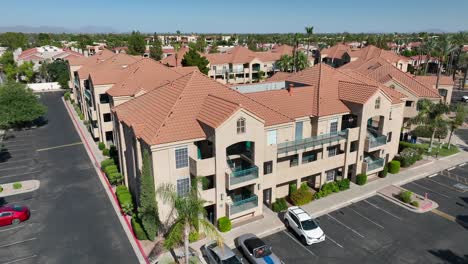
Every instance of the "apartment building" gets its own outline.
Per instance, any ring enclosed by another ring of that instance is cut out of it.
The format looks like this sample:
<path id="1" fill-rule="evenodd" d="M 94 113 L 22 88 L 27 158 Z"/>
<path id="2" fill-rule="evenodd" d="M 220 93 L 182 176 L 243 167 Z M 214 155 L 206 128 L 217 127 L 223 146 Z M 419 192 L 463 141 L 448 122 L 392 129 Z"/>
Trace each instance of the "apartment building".
<path id="1" fill-rule="evenodd" d="M 205 201 L 209 219 L 213 222 L 225 215 L 234 221 L 262 215 L 262 203 L 269 205 L 277 198 L 288 195 L 289 184 L 307 182 L 310 187 L 317 189 L 324 183 L 344 178 L 355 179 L 356 174 L 366 173 L 373 178 L 397 152 L 399 135 L 402 122 L 405 99 L 404 95 L 358 73 L 346 72 L 320 64 L 274 83 L 261 83 L 243 86 L 241 93 L 196 71 L 113 108 L 116 129 L 116 144 L 120 153 L 120 166 L 125 177 L 125 182 L 134 194 L 138 196 L 143 151 L 149 151 L 155 184 L 170 183 L 176 185 L 179 195 L 183 195 L 189 190 L 193 177 L 205 177 L 201 192 Z M 170 212 L 168 207 L 160 202 L 159 211 L 161 219 L 168 219 Z"/>
<path id="2" fill-rule="evenodd" d="M 372 45 L 369 45 L 363 48 L 359 49 L 351 49 L 349 45 L 341 44 L 336 45 L 321 51 L 321 55 L 322 61 L 334 67 L 340 67 L 350 62 L 359 61 L 356 63 L 364 63 L 369 60 L 377 58 L 381 58 L 393 65 L 404 72 L 407 72 L 410 61 L 408 58 L 399 55 L 392 51 L 383 50 Z"/>
<path id="3" fill-rule="evenodd" d="M 259 52 L 254 52 L 243 46 L 237 46 L 223 53 L 205 54 L 204 55 L 208 60 L 210 62 L 208 66 L 210 69 L 207 76 L 225 84 L 229 84 L 250 83 L 259 81 L 267 77 L 272 76 L 275 72 L 279 71 L 275 64 L 282 55 L 292 55 L 293 51 L 293 48 L 287 45 L 278 45 L 277 47 L 269 51 Z M 262 72 L 265 76 L 259 76 Z"/>
<path id="4" fill-rule="evenodd" d="M 38 70 L 41 64 L 46 62 L 50 63 L 56 60 L 74 58 L 80 58 L 85 56 L 81 53 L 68 49 L 59 48 L 54 46 L 46 45 L 47 46 L 36 47 L 25 50 L 24 51 L 20 48 L 14 51 L 14 58 L 19 66 L 25 62 L 33 62 L 33 68 L 36 72 Z"/>

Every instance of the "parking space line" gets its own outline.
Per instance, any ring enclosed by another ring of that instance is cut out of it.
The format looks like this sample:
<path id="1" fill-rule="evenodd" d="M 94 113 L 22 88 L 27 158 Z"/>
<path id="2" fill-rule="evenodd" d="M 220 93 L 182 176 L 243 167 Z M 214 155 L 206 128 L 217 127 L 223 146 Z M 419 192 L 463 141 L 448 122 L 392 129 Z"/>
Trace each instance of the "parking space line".
<path id="1" fill-rule="evenodd" d="M 466 191 L 461 191 L 457 189 L 447 185 L 441 183 L 431 179 L 428 179 L 428 180 L 444 187 L 449 189 L 454 190 L 461 193 L 463 193 Z"/>
<path id="2" fill-rule="evenodd" d="M 24 257 L 13 260 L 6 262 L 2 263 L 5 264 L 9 264 L 14 263 L 25 260 L 30 259 L 38 256 L 36 255 L 32 255 L 30 256 Z"/>
<path id="3" fill-rule="evenodd" d="M 318 256 L 316 254 L 311 251 L 311 250 L 306 247 L 300 242 L 290 234 L 288 232 L 284 231 L 283 232 L 287 235 L 294 241 L 301 246 L 310 253 L 314 256 Z"/>
<path id="4" fill-rule="evenodd" d="M 9 178 L 13 177 L 22 176 L 35 173 L 40 173 L 40 171 L 32 171 L 30 172 L 24 173 L 11 175 L 3 176 L 0 175 L 0 179 L 3 178 Z"/>
<path id="5" fill-rule="evenodd" d="M 5 161 L 7 162 L 3 163 L 5 165 L 11 163 L 15 163 L 27 161 L 33 160 L 35 158 L 29 158 L 25 159 L 22 159 L 10 161 Z"/>
<path id="6" fill-rule="evenodd" d="M 402 218 L 400 218 L 400 217 L 393 214 L 384 209 L 383 209 L 378 206 L 374 204 L 369 202 L 370 201 L 364 200 L 363 201 L 365 202 L 377 209 L 378 209 L 396 218 L 397 219 L 402 220 Z"/>
<path id="7" fill-rule="evenodd" d="M 419 187 L 424 189 L 429 190 L 429 191 L 444 197 L 447 198 L 452 198 L 448 196 L 440 193 L 431 189 L 421 185 L 414 182 L 410 182 L 410 184 L 413 184 Z"/>
<path id="8" fill-rule="evenodd" d="M 459 164 L 458 167 L 461 167 L 467 164 L 466 161 L 465 163 Z"/>
<path id="9" fill-rule="evenodd" d="M 383 229 L 385 228 L 381 225 L 368 218 L 357 211 L 350 207 L 347 208 L 351 210 L 363 218 L 370 222 L 374 224 L 378 227 L 382 229 Z"/>
<path id="10" fill-rule="evenodd" d="M 25 165 L 21 165 L 19 166 L 7 168 L 0 168 L 0 171 L 5 170 L 9 170 L 23 168 L 28 167 Z"/>
<path id="11" fill-rule="evenodd" d="M 2 248 L 11 246 L 27 242 L 32 241 L 38 239 L 34 237 L 35 238 L 32 238 L 20 241 L 7 244 L 3 245 L 0 245 L 0 248 Z"/>
<path id="12" fill-rule="evenodd" d="M 438 175 L 438 173 L 434 173 L 436 174 L 429 175 L 428 178 L 430 178 L 434 177 Z"/>
<path id="13" fill-rule="evenodd" d="M 329 214 L 326 215 L 337 222 L 346 228 L 350 230 L 354 233 L 362 238 L 365 238 L 365 236 L 361 234 L 352 228 L 346 225 L 334 217 Z"/>
<path id="14" fill-rule="evenodd" d="M 431 212 L 444 218 L 450 221 L 455 222 L 456 222 L 456 218 L 455 217 L 448 214 L 437 209 L 433 209 L 432 211 L 431 209 Z"/>
<path id="15" fill-rule="evenodd" d="M 25 147 L 31 144 L 25 143 L 21 143 L 19 144 L 10 144 L 12 145 L 8 144 L 4 144 L 7 149 L 9 149 L 11 147 L 19 147 L 17 146 Z"/>
<path id="16" fill-rule="evenodd" d="M 326 237 L 326 239 L 330 240 L 332 242 L 338 246 L 339 247 L 344 249 L 344 247 L 340 244 L 338 243 L 334 240 L 327 234 Z"/>
<path id="17" fill-rule="evenodd" d="M 39 149 L 35 150 L 38 152 L 49 150 L 57 149 L 59 148 L 63 148 L 71 146 L 79 145 L 84 144 L 81 141 L 80 142 L 70 143 L 72 144 L 67 144 L 51 147 Z"/>
<path id="18" fill-rule="evenodd" d="M 23 225 L 19 225 L 17 226 L 5 229 L 0 230 L 0 232 L 3 232 L 12 230 L 25 226 Z"/>
<path id="19" fill-rule="evenodd" d="M 450 171 L 456 168 L 456 166 L 450 168 L 448 168 L 447 171 Z"/>

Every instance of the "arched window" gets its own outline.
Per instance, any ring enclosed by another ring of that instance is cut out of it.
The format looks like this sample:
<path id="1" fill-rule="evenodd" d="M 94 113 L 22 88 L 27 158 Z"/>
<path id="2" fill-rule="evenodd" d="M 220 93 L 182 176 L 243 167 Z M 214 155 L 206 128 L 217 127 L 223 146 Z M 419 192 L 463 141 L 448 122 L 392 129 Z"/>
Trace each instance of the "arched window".
<path id="1" fill-rule="evenodd" d="M 246 128 L 245 125 L 245 119 L 241 117 L 237 121 L 237 134 L 245 133 Z"/>
<path id="2" fill-rule="evenodd" d="M 375 101 L 375 109 L 380 109 L 380 104 L 381 100 L 379 96 Z"/>

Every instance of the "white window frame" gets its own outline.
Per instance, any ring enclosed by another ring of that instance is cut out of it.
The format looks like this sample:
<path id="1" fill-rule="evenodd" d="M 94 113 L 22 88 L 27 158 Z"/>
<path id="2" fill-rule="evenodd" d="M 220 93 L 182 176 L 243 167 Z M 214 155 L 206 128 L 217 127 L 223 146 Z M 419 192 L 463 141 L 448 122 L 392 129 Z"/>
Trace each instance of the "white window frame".
<path id="1" fill-rule="evenodd" d="M 334 170 L 330 170 L 326 172 L 326 182 L 330 182 L 335 181 L 337 175 L 336 170 L 335 168 Z M 329 178 L 330 174 L 332 178 L 331 179 Z"/>
<path id="2" fill-rule="evenodd" d="M 333 133 L 338 132 L 338 120 L 334 120 L 330 122 L 329 129 L 330 131 L 328 132 Z M 332 128 L 332 127 L 335 123 L 336 124 L 336 128 L 334 132 Z"/>
<path id="3" fill-rule="evenodd" d="M 182 177 L 177 179 L 177 184 L 176 186 L 177 190 L 177 194 L 180 196 L 187 196 L 190 191 L 191 185 L 190 177 L 188 176 L 186 177 Z"/>
<path id="4" fill-rule="evenodd" d="M 176 169 L 179 169 L 188 167 L 188 159 L 189 161 L 188 154 L 188 146 L 182 146 L 184 147 L 180 147 L 176 148 L 174 152 L 175 156 L 175 163 Z M 185 148 L 186 155 L 184 155 L 185 157 L 182 156 L 182 154 L 178 154 L 179 152 L 184 150 Z M 185 160 L 182 160 L 182 158 L 185 158 Z M 181 161 L 182 163 L 182 164 L 180 163 Z"/>
<path id="5" fill-rule="evenodd" d="M 236 122 L 237 134 L 244 134 L 246 131 L 246 119 L 242 117 L 240 117 Z"/>
<path id="6" fill-rule="evenodd" d="M 277 143 L 277 130 L 270 130 L 268 131 L 267 132 L 267 144 L 270 145 L 276 145 Z"/>

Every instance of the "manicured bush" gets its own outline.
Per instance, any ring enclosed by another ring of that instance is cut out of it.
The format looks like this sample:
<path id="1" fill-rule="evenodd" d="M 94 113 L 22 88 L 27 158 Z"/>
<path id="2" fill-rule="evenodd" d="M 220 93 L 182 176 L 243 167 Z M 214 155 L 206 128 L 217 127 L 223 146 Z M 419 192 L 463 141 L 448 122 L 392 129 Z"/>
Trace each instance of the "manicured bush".
<path id="1" fill-rule="evenodd" d="M 227 232 L 231 230 L 232 225 L 231 220 L 227 217 L 220 217 L 222 218 L 218 219 L 218 229 L 222 232 Z"/>
<path id="2" fill-rule="evenodd" d="M 124 185 L 118 185 L 116 188 L 116 191 L 115 192 L 117 196 L 119 192 L 128 191 L 127 187 Z"/>
<path id="3" fill-rule="evenodd" d="M 301 183 L 301 184 L 300 188 L 304 190 L 308 190 L 309 188 L 307 183 L 305 182 Z"/>
<path id="4" fill-rule="evenodd" d="M 365 184 L 366 184 L 367 180 L 367 175 L 364 173 L 360 174 L 359 173 L 356 177 L 356 184 L 361 185 L 361 186 Z"/>
<path id="5" fill-rule="evenodd" d="M 66 92 L 65 94 L 64 92 L 64 99 L 68 101 L 69 99 L 70 101 L 70 94 L 71 96 L 70 92 Z"/>
<path id="6" fill-rule="evenodd" d="M 104 172 L 107 174 L 105 175 L 110 175 L 110 174 L 118 172 L 118 169 L 116 165 L 110 165 L 106 167 L 105 166 Z"/>
<path id="7" fill-rule="evenodd" d="M 123 180 L 123 175 L 121 173 L 117 172 L 113 173 L 112 173 L 108 175 L 109 182 L 113 185 L 114 185 L 121 183 Z"/>
<path id="8" fill-rule="evenodd" d="M 109 149 L 106 148 L 102 150 L 102 154 L 105 156 L 109 157 L 110 156 L 110 152 Z"/>
<path id="9" fill-rule="evenodd" d="M 415 144 L 408 142 L 404 141 L 400 141 L 399 144 L 399 152 L 402 152 L 404 149 L 409 148 L 417 149 L 417 150 L 420 155 L 424 154 L 427 150 L 427 146 L 425 145 L 419 144 Z"/>
<path id="10" fill-rule="evenodd" d="M 4 187 L 0 186 L 0 193 L 3 192 L 3 188 Z"/>
<path id="11" fill-rule="evenodd" d="M 134 207 L 132 198 L 131 194 L 125 186 L 121 185 L 122 186 L 118 186 L 116 191 L 116 195 L 121 207 L 122 211 L 126 214 L 127 214 L 131 215 L 134 209 Z"/>
<path id="12" fill-rule="evenodd" d="M 101 169 L 104 170 L 107 166 L 114 165 L 115 165 L 115 164 L 113 159 L 105 159 L 107 160 L 103 160 L 101 163 Z"/>
<path id="13" fill-rule="evenodd" d="M 80 120 L 84 120 L 84 114 L 80 112 L 78 115 L 79 115 Z"/>
<path id="14" fill-rule="evenodd" d="M 288 207 L 285 198 L 278 198 L 280 199 L 276 199 L 276 200 L 272 205 L 272 209 L 274 212 L 278 212 L 285 211 Z"/>
<path id="15" fill-rule="evenodd" d="M 198 241 L 200 237 L 199 233 L 197 231 L 193 231 L 189 233 L 189 242 L 192 243 Z"/>
<path id="16" fill-rule="evenodd" d="M 417 149 L 413 148 L 405 148 L 404 150 L 399 153 L 399 157 L 398 159 L 400 162 L 402 167 L 408 167 L 412 165 L 417 161 L 421 159 L 421 155 L 419 153 Z"/>
<path id="17" fill-rule="evenodd" d="M 388 167 L 388 172 L 392 173 L 390 174 L 395 174 L 399 173 L 400 169 L 400 162 L 396 160 L 391 160 L 393 161 L 389 162 Z"/>
<path id="18" fill-rule="evenodd" d="M 289 185 L 289 194 L 292 194 L 296 189 L 297 191 L 297 184 L 293 183 Z"/>
<path id="19" fill-rule="evenodd" d="M 22 188 L 22 184 L 18 182 L 17 182 L 13 184 L 13 188 L 16 190 L 17 189 L 21 189 Z"/>
<path id="20" fill-rule="evenodd" d="M 382 171 L 379 172 L 379 177 L 381 178 L 385 178 L 387 175 L 388 171 L 388 167 L 389 166 L 385 165 Z"/>
<path id="21" fill-rule="evenodd" d="M 337 181 L 337 185 L 338 185 L 340 191 L 341 191 L 349 189 L 350 185 L 350 180 L 348 179 L 344 179 Z"/>
<path id="22" fill-rule="evenodd" d="M 401 191 L 399 195 L 399 197 L 402 201 L 406 203 L 410 203 L 411 201 L 412 192 L 410 191 Z"/>
<path id="23" fill-rule="evenodd" d="M 410 204 L 415 207 L 418 208 L 419 208 L 419 202 L 417 201 L 411 201 Z"/>
<path id="24" fill-rule="evenodd" d="M 307 189 L 301 188 L 292 193 L 290 196 L 291 201 L 293 205 L 300 206 L 308 203 L 312 201 L 313 197 L 312 193 Z"/>
<path id="25" fill-rule="evenodd" d="M 134 233 L 138 240 L 146 240 L 148 239 L 146 234 L 139 220 L 135 218 L 137 217 L 135 215 L 133 218 L 132 216 L 131 222 L 132 228 Z"/>
<path id="26" fill-rule="evenodd" d="M 101 142 L 99 142 L 98 145 L 99 150 L 101 150 L 101 151 L 105 149 L 106 145 L 105 147 L 105 143 Z"/>

